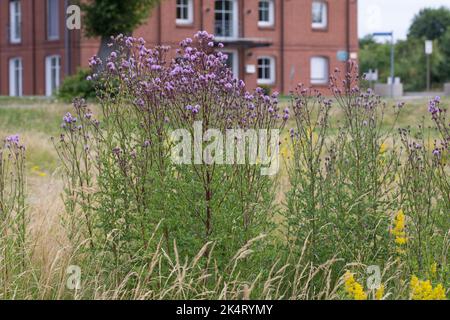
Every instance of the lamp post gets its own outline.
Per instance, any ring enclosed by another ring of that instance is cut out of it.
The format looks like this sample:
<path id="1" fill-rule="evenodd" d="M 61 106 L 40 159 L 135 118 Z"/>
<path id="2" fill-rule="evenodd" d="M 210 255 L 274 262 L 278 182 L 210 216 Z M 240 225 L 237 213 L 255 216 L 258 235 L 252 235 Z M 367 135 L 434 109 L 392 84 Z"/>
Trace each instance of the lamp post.
<path id="1" fill-rule="evenodd" d="M 391 72 L 390 76 L 391 80 L 391 96 L 393 99 L 394 95 L 394 86 L 395 78 L 394 80 L 395 75 L 395 71 L 394 67 L 395 59 L 394 54 L 395 56 L 394 49 L 394 33 L 393 31 L 391 32 L 379 32 L 373 33 L 374 38 L 375 37 L 390 37 L 391 39 L 391 65 Z"/>

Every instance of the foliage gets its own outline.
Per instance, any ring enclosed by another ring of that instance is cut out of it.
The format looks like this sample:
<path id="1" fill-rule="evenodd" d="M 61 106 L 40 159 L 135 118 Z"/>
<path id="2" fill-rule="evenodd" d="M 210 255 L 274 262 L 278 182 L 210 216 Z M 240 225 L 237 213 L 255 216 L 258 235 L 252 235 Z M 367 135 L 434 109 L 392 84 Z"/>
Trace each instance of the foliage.
<path id="1" fill-rule="evenodd" d="M 426 56 L 424 50 L 424 44 L 422 40 L 413 38 L 403 41 L 397 41 L 395 48 L 395 75 L 401 78 L 405 91 L 418 91 L 426 88 L 426 73 L 427 67 Z M 361 72 L 367 72 L 370 70 L 379 70 L 379 82 L 386 82 L 388 77 L 390 77 L 390 55 L 391 45 L 388 43 L 379 43 L 372 41 L 371 42 L 370 38 L 361 40 L 360 57 L 360 67 Z M 434 43 L 434 51 L 430 61 L 431 65 L 432 84 L 442 84 L 448 76 L 448 69 L 442 68 L 446 58 L 440 48 L 437 42 Z"/>
<path id="2" fill-rule="evenodd" d="M 131 34 L 134 30 L 137 27 L 147 19 L 151 9 L 160 2 L 157 0 L 131 0 L 127 1 L 119 0 L 92 0 L 81 4 L 85 15 L 84 18 L 86 30 L 88 36 L 100 36 L 104 37 L 115 36 L 121 34 Z"/>
<path id="3" fill-rule="evenodd" d="M 441 38 L 446 31 L 450 25 L 450 11 L 447 7 L 442 7 L 437 9 L 427 8 L 421 10 L 414 18 L 409 30 L 408 38 L 417 38 L 423 40 L 436 40 Z"/>
<path id="4" fill-rule="evenodd" d="M 91 82 L 87 80 L 91 73 L 89 70 L 84 69 L 80 69 L 73 75 L 65 78 L 63 82 L 58 91 L 58 98 L 59 98 L 66 102 L 72 102 L 73 99 L 78 98 L 88 99 L 92 99 L 96 97 L 95 89 Z"/>

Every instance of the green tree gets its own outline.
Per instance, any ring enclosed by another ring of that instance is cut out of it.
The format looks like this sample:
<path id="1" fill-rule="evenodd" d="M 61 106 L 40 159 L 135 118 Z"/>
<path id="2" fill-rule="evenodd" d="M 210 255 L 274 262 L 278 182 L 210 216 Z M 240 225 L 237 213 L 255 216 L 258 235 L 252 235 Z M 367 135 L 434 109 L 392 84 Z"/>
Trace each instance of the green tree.
<path id="1" fill-rule="evenodd" d="M 445 33 L 450 25 L 450 9 L 442 7 L 438 9 L 427 8 L 422 10 L 415 16 L 412 24 L 409 29 L 408 38 L 416 38 L 432 40 L 440 39 Z"/>
<path id="2" fill-rule="evenodd" d="M 161 0 L 91 0 L 80 5 L 84 13 L 84 20 L 86 33 L 88 36 L 101 37 L 101 44 L 98 55 L 102 59 L 106 58 L 113 49 L 108 46 L 111 36 L 116 36 L 120 34 L 131 35 L 133 31 L 147 19 L 151 11 Z"/>
<path id="3" fill-rule="evenodd" d="M 441 49 L 444 56 L 444 61 L 441 70 L 443 74 L 442 75 L 442 80 L 445 81 L 450 81 L 450 28 L 448 28 L 446 32 L 441 38 L 439 42 L 439 45 Z"/>
<path id="4" fill-rule="evenodd" d="M 416 91 L 425 89 L 426 85 L 426 59 L 423 40 L 419 39 L 412 38 L 402 41 L 398 41 L 395 46 L 395 75 L 401 78 L 406 91 Z M 368 72 L 370 69 L 379 71 L 379 82 L 386 82 L 390 74 L 390 43 L 379 43 L 362 39 L 360 49 L 360 69 L 361 73 Z M 444 53 L 437 44 L 437 39 L 434 44 L 434 51 L 431 57 L 431 62 L 432 82 L 434 85 L 439 84 L 446 80 L 448 69 L 443 68 L 443 64 L 446 60 Z"/>

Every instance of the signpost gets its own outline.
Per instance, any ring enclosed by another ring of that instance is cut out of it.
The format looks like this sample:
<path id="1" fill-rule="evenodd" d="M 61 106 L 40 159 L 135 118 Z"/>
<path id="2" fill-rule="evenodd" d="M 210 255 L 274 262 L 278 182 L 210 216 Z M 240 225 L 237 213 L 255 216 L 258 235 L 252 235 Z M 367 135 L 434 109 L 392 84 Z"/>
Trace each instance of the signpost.
<path id="1" fill-rule="evenodd" d="M 433 42 L 430 40 L 426 40 L 425 43 L 425 52 L 427 59 L 427 91 L 429 92 L 431 88 L 431 74 L 430 57 L 433 51 Z"/>

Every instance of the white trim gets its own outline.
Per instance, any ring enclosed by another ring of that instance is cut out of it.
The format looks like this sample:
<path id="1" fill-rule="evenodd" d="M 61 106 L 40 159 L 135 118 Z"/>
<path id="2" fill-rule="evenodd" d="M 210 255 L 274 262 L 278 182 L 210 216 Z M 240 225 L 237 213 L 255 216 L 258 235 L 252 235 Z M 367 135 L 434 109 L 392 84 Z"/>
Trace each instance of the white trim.
<path id="1" fill-rule="evenodd" d="M 52 96 L 60 85 L 60 77 L 61 61 L 61 57 L 58 55 L 52 55 L 45 58 L 45 77 L 46 89 L 45 87 L 46 96 Z"/>
<path id="2" fill-rule="evenodd" d="M 262 85 L 271 85 L 275 83 L 276 77 L 276 65 L 275 58 L 271 56 L 259 56 L 257 60 L 257 74 L 258 78 L 257 80 L 257 84 Z M 269 62 L 269 67 L 270 77 L 268 78 L 259 78 L 259 70 L 261 65 L 259 61 L 263 59 L 267 59 Z"/>
<path id="3" fill-rule="evenodd" d="M 10 43 L 14 44 L 21 43 L 22 37 L 22 27 L 21 22 L 22 18 L 21 5 L 21 1 L 17 0 L 14 0 L 9 2 L 10 24 L 9 23 Z M 17 33 L 15 32 L 18 31 Z"/>
<path id="4" fill-rule="evenodd" d="M 328 5 L 325 1 L 317 0 L 312 2 L 311 13 L 312 11 L 312 18 L 313 20 L 314 5 L 319 5 L 323 6 L 322 17 L 321 16 L 322 20 L 321 22 L 313 22 L 312 20 L 312 28 L 317 29 L 323 29 L 327 28 L 328 24 Z"/>
<path id="5" fill-rule="evenodd" d="M 193 23 L 194 19 L 194 7 L 193 0 L 185 0 L 183 1 L 187 1 L 188 11 L 188 16 L 186 19 L 182 19 L 176 18 L 176 24 L 179 25 L 189 25 Z M 177 2 L 179 1 L 177 0 L 176 1 L 176 10 L 178 10 L 178 6 L 179 6 Z"/>
<path id="6" fill-rule="evenodd" d="M 238 38 L 239 34 L 239 26 L 238 5 L 238 1 L 236 0 L 215 0 L 214 5 L 215 7 L 216 2 L 219 1 L 232 1 L 233 6 L 232 9 L 233 13 L 232 20 L 232 35 L 230 36 L 220 36 L 216 35 L 216 39 L 220 41 L 221 40 L 225 40 L 234 39 Z M 214 7 L 214 16 L 216 13 L 216 11 Z"/>
<path id="7" fill-rule="evenodd" d="M 258 26 L 261 27 L 273 27 L 275 23 L 275 9 L 274 0 L 260 0 L 258 3 Z M 263 21 L 259 20 L 259 15 L 260 11 L 259 4 L 262 2 L 267 2 L 269 5 L 269 21 Z"/>
<path id="8" fill-rule="evenodd" d="M 222 50 L 222 52 L 229 55 L 230 54 L 232 54 L 232 61 L 233 67 L 232 65 L 232 70 L 234 77 L 234 78 L 238 79 L 239 77 L 239 54 L 238 50 L 226 49 L 228 50 Z"/>
<path id="9" fill-rule="evenodd" d="M 329 60 L 327 57 L 321 56 L 315 56 L 310 58 L 310 78 L 311 84 L 328 84 L 329 80 Z M 318 78 L 317 74 L 321 73 L 322 75 Z M 319 68 L 318 70 L 314 69 L 315 67 Z"/>
<path id="10" fill-rule="evenodd" d="M 14 57 L 9 60 L 9 95 L 12 96 L 22 96 L 23 94 L 23 73 L 22 58 L 18 57 Z"/>

